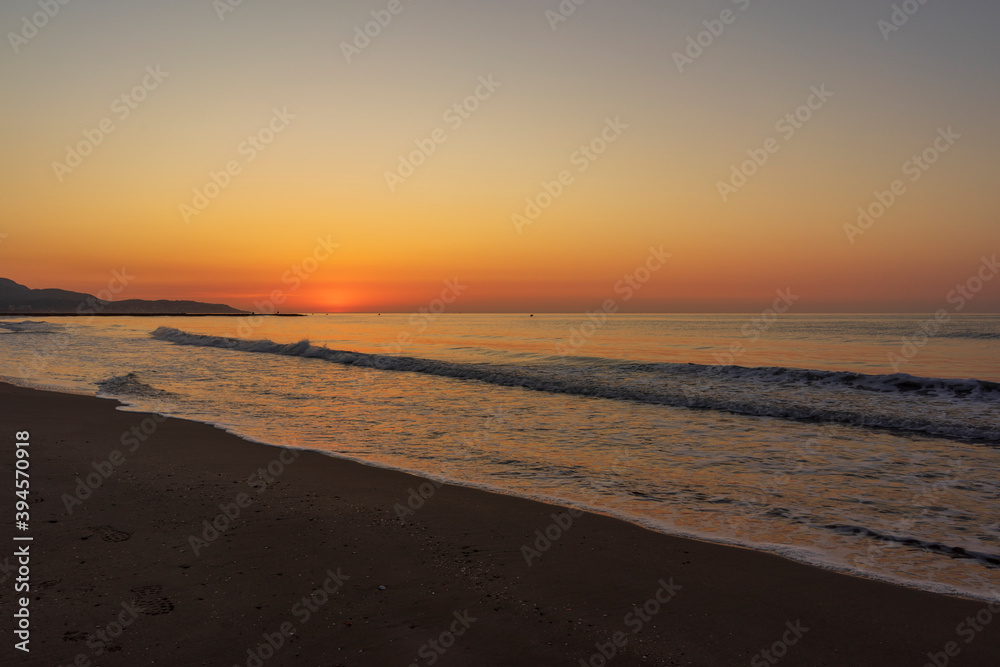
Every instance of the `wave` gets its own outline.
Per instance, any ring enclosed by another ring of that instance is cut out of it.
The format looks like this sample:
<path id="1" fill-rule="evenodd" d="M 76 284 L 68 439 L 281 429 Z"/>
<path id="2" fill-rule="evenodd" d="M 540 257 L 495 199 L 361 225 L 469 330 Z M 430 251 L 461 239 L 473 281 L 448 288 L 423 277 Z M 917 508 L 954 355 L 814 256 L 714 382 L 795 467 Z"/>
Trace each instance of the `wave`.
<path id="1" fill-rule="evenodd" d="M 30 333 L 39 334 L 50 334 L 59 333 L 60 329 L 59 325 L 54 324 L 42 321 L 33 321 L 27 320 L 19 322 L 12 322 L 0 321 L 0 329 L 9 334 L 26 334 Z"/>
<path id="2" fill-rule="evenodd" d="M 1000 402 L 1000 383 L 973 379 L 952 379 L 919 377 L 903 373 L 872 375 L 853 372 L 809 370 L 781 367 L 708 366 L 693 364 L 653 364 L 649 365 L 631 365 L 635 368 L 654 368 L 658 366 L 673 366 L 675 371 L 685 369 L 689 372 L 717 377 L 734 378 L 803 386 L 828 387 L 842 387 L 865 391 L 887 393 L 913 393 L 942 398 L 971 398 Z"/>
<path id="3" fill-rule="evenodd" d="M 100 388 L 98 393 L 102 395 L 128 397 L 159 398 L 169 395 L 169 392 L 157 389 L 139 380 L 136 373 L 131 372 L 122 376 L 114 376 L 94 383 Z"/>
<path id="4" fill-rule="evenodd" d="M 337 350 L 311 344 L 308 340 L 286 343 L 195 334 L 162 326 L 150 334 L 157 340 L 183 345 L 226 349 L 233 351 L 313 358 L 348 366 L 418 373 L 540 391 L 692 408 L 720 410 L 745 415 L 891 429 L 993 444 L 1000 444 L 1000 427 L 995 416 L 1000 405 L 1000 383 L 968 379 L 923 378 L 901 373 L 881 375 L 775 367 L 765 368 L 667 363 L 642 364 L 600 360 L 561 360 L 557 362 L 520 365 L 458 362 Z"/>
<path id="5" fill-rule="evenodd" d="M 1000 340 L 1000 332 L 984 331 L 959 331 L 955 332 L 946 332 L 936 335 L 941 338 L 967 339 L 984 340 Z"/>
<path id="6" fill-rule="evenodd" d="M 824 527 L 837 533 L 899 544 L 925 551 L 943 555 L 953 558 L 974 560 L 989 568 L 1000 568 L 1000 554 L 976 551 L 957 546 L 950 546 L 937 541 L 932 541 L 904 535 L 894 535 L 859 526 L 844 524 L 831 524 Z"/>

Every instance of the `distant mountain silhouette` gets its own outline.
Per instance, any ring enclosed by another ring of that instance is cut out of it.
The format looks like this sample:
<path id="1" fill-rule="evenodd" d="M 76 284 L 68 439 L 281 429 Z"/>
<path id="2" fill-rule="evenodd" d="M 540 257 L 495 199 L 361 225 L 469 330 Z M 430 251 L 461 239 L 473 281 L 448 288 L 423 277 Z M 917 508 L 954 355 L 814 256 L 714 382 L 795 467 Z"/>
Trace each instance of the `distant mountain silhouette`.
<path id="1" fill-rule="evenodd" d="M 240 314 L 248 312 L 235 309 L 227 305 L 188 301 L 152 300 L 133 299 L 118 301 L 106 301 L 89 294 L 56 289 L 32 289 L 8 279 L 0 277 L 0 313 L 15 313 L 82 314 L 139 314 L 143 315 L 160 314 Z"/>

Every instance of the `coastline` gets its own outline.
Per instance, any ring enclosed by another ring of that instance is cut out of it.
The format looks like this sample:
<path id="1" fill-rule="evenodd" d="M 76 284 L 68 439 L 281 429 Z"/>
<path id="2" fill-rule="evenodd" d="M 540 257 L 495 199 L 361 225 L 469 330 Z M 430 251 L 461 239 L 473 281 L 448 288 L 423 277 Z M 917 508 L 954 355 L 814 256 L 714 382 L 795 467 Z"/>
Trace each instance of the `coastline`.
<path id="1" fill-rule="evenodd" d="M 123 313 L 95 312 L 29 312 L 0 312 L 0 318 L 15 317 L 43 317 L 47 318 L 64 317 L 104 317 L 109 318 L 122 317 L 212 317 L 307 317 L 306 313 L 259 313 L 247 312 L 225 313 L 151 313 L 145 312 Z"/>
<path id="2" fill-rule="evenodd" d="M 987 665 L 1000 653 L 1000 618 L 968 637 L 958 629 L 989 605 L 828 571 L 766 553 L 661 534 L 618 519 L 466 487 L 436 484 L 412 475 L 316 453 L 253 443 L 205 424 L 118 410 L 106 399 L 0 385 L 0 421 L 8 444 L 0 468 L 13 480 L 15 431 L 31 432 L 31 653 L 14 652 L 9 640 L 0 652 L 7 664 L 76 664 L 126 665 L 159 663 L 222 665 L 277 665 L 310 663 L 356 665 L 453 664 L 502 665 L 596 664 L 595 655 L 611 664 L 696 665 L 774 664 L 762 653 L 784 643 L 781 665 L 923 665 L 940 652 L 951 665 Z M 0 606 L 8 624 L 15 611 L 8 576 Z M 106 642 L 94 633 L 121 618 L 130 622 Z M 83 494 L 78 485 L 96 473 L 101 485 Z M 261 658 L 265 635 L 272 637 L 271 657 Z M 8 536 L 15 534 L 12 514 L 5 515 Z M 212 537 L 206 522 L 226 526 Z"/>

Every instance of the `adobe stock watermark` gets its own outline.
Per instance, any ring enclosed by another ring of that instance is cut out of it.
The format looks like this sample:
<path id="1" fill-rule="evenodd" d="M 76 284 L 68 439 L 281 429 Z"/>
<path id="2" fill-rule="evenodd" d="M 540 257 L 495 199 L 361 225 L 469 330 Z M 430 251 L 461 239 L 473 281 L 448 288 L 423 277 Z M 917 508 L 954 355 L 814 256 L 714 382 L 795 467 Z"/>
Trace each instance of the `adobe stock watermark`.
<path id="1" fill-rule="evenodd" d="M 776 641 L 769 647 L 760 651 L 751 658 L 751 667 L 765 667 L 778 664 L 788 653 L 791 647 L 795 646 L 810 629 L 802 625 L 802 621 L 798 620 L 793 623 L 790 621 L 786 623 L 786 629 L 780 639 Z"/>
<path id="2" fill-rule="evenodd" d="M 348 64 L 365 49 L 392 23 L 393 19 L 405 10 L 405 4 L 400 0 L 390 0 L 385 8 L 371 11 L 373 20 L 361 25 L 355 26 L 353 33 L 353 39 L 349 42 L 344 40 L 340 44 L 340 48 Z M 413 0 L 407 0 L 408 4 Z"/>
<path id="3" fill-rule="evenodd" d="M 120 604 L 121 610 L 107 625 L 98 627 L 93 633 L 87 633 L 84 639 L 86 647 L 91 651 L 94 659 L 100 658 L 107 652 L 113 651 L 118 638 L 138 619 L 140 613 L 145 611 L 145 607 L 137 606 L 135 597 L 131 600 Z M 67 667 L 90 667 L 95 664 L 87 653 L 78 653 Z"/>
<path id="4" fill-rule="evenodd" d="M 226 19 L 226 15 L 233 12 L 243 4 L 244 0 L 213 0 L 212 5 L 221 23 Z"/>
<path id="5" fill-rule="evenodd" d="M 728 202 L 729 198 L 745 186 L 748 182 L 782 147 L 781 141 L 774 137 L 769 137 L 760 148 L 749 148 L 746 152 L 749 158 L 740 164 L 731 166 L 731 175 L 727 181 L 719 180 L 716 185 L 723 202 Z M 835 94 L 824 85 L 810 87 L 810 94 L 804 103 L 791 112 L 786 114 L 774 124 L 775 131 L 779 133 L 783 141 L 790 141 Z"/>
<path id="6" fill-rule="evenodd" d="M 98 122 L 96 127 L 83 130 L 83 139 L 73 145 L 67 145 L 64 162 L 53 161 L 51 166 L 58 181 L 62 183 L 66 177 L 82 164 L 84 159 L 93 153 L 96 147 L 102 144 L 106 137 L 117 129 L 116 118 L 119 123 L 126 121 L 142 102 L 146 100 L 151 92 L 157 89 L 170 73 L 160 70 L 160 65 L 145 67 L 146 74 L 138 84 L 128 91 L 115 98 L 110 105 L 111 114 Z"/>
<path id="7" fill-rule="evenodd" d="M 905 0 L 900 4 L 893 4 L 891 13 L 888 19 L 881 19 L 877 21 L 877 27 L 880 31 L 883 37 L 884 41 L 888 41 L 893 33 L 899 30 L 908 23 L 911 18 L 916 15 L 919 11 L 929 0 Z"/>
<path id="8" fill-rule="evenodd" d="M 565 356 L 573 354 L 585 345 L 607 322 L 610 315 L 618 312 L 622 304 L 629 302 L 639 290 L 652 279 L 653 275 L 665 266 L 667 259 L 672 257 L 672 253 L 665 253 L 662 245 L 657 248 L 650 246 L 646 260 L 614 284 L 613 291 L 622 298 L 620 302 L 614 298 L 606 299 L 599 308 L 585 313 L 588 321 L 582 323 L 578 326 L 570 328 L 568 337 L 562 342 L 556 344 L 555 351 L 558 356 Z"/>
<path id="9" fill-rule="evenodd" d="M 578 8 L 587 2 L 587 0 L 561 0 L 555 10 L 550 9 L 545 11 L 545 16 L 553 32 L 557 30 L 560 24 L 566 22 L 570 17 L 574 15 Z"/>
<path id="10" fill-rule="evenodd" d="M 898 372 L 903 364 L 913 359 L 930 340 L 939 334 L 944 325 L 951 321 L 951 315 L 947 309 L 938 309 L 933 317 L 920 323 L 918 332 L 913 336 L 903 338 L 898 351 L 890 351 L 886 356 L 894 372 Z M 976 271 L 964 281 L 958 283 L 945 297 L 946 303 L 953 305 L 952 312 L 959 313 L 983 290 L 986 284 L 992 281 L 1000 270 L 996 255 L 990 257 L 982 256 L 980 265 Z"/>
<path id="11" fill-rule="evenodd" d="M 65 325 L 65 329 L 68 336 L 46 336 L 46 344 L 42 351 L 34 353 L 30 364 L 19 367 L 18 372 L 21 378 L 37 377 L 47 367 L 52 356 L 62 351 L 67 347 L 72 336 L 78 332 L 80 327 L 92 322 L 94 317 L 103 312 L 111 304 L 114 297 L 124 291 L 137 277 L 128 273 L 124 266 L 121 270 L 111 270 L 111 278 L 104 288 L 78 305 L 75 311 L 78 316 Z"/>
<path id="12" fill-rule="evenodd" d="M 919 487 L 904 505 L 913 508 L 923 508 L 920 515 L 925 517 L 931 512 L 928 508 L 940 504 L 943 500 L 942 496 L 955 485 L 963 483 L 968 476 L 969 468 L 965 462 L 956 462 L 952 460 L 950 474 L 946 477 L 940 477 L 932 483 L 922 480 Z M 885 535 L 870 538 L 868 547 L 863 555 L 851 557 L 851 563 L 860 567 L 874 568 L 879 565 L 878 560 L 894 542 Z M 892 522 L 889 533 L 902 534 L 910 533 L 917 521 L 911 514 Z M 910 465 L 923 470 L 924 464 L 920 457 L 911 453 L 909 457 Z"/>
<path id="13" fill-rule="evenodd" d="M 407 518 L 416 515 L 445 483 L 437 480 L 427 480 L 414 487 L 408 487 L 405 501 L 395 503 L 392 509 L 401 523 L 405 523 Z M 486 416 L 483 424 L 470 436 L 464 438 L 457 442 L 452 451 L 456 453 L 461 452 L 466 459 L 474 453 L 482 452 L 488 433 L 494 432 L 505 424 L 506 414 L 500 410 Z M 445 460 L 444 472 L 446 474 L 452 469 Z"/>
<path id="14" fill-rule="evenodd" d="M 397 502 L 392 509 L 401 523 L 405 523 L 406 518 L 414 515 L 425 506 L 428 501 L 434 496 L 437 491 L 444 486 L 444 482 L 436 480 L 428 480 L 414 487 L 409 487 L 405 502 Z"/>
<path id="15" fill-rule="evenodd" d="M 782 488 L 791 481 L 800 481 L 799 476 L 808 469 L 807 461 L 814 461 L 821 457 L 822 446 L 816 438 L 810 438 L 799 445 L 794 449 L 785 449 L 782 455 L 775 457 L 781 462 L 781 467 L 775 470 L 765 478 L 764 483 L 759 487 L 762 492 L 777 495 L 781 494 Z"/>
<path id="16" fill-rule="evenodd" d="M 964 640 L 966 645 L 971 644 L 976 638 L 981 633 L 990 625 L 996 615 L 1000 615 L 1000 602 L 992 601 L 985 607 L 979 610 L 975 616 L 969 616 L 957 625 L 955 632 Z M 948 641 L 940 652 L 927 652 L 928 662 L 924 663 L 923 667 L 946 667 L 951 663 L 951 659 L 958 656 L 961 652 L 961 646 L 955 641 Z"/>
<path id="17" fill-rule="evenodd" d="M 402 503 L 396 503 L 393 507 L 393 511 L 399 519 L 401 523 L 405 522 L 406 517 L 414 515 L 419 510 L 423 508 L 427 501 L 433 497 L 437 490 L 444 486 L 444 483 L 437 480 L 431 480 L 420 483 L 416 488 L 412 487 L 408 488 L 408 495 L 405 501 L 405 505 Z"/>
<path id="18" fill-rule="evenodd" d="M 404 155 L 398 155 L 397 171 L 385 171 L 385 179 L 390 191 L 394 192 L 437 152 L 438 146 L 448 141 L 450 131 L 438 126 L 427 137 L 414 140 L 415 149 Z M 482 103 L 490 99 L 502 83 L 494 80 L 492 73 L 478 78 L 479 84 L 471 94 L 444 111 L 442 118 L 452 132 L 456 131 L 481 108 Z"/>
<path id="19" fill-rule="evenodd" d="M 127 273 L 127 269 L 123 266 L 121 270 L 112 270 L 110 278 L 105 288 L 98 291 L 93 298 L 89 298 L 77 308 L 77 315 L 94 315 L 104 311 L 113 301 L 114 297 L 121 293 L 136 279 L 135 275 Z"/>
<path id="20" fill-rule="evenodd" d="M 747 341 L 746 345 L 742 340 L 734 341 L 730 346 L 728 352 L 722 354 L 716 353 L 712 355 L 719 365 L 733 365 L 738 357 L 744 354 L 747 350 L 747 345 L 755 343 L 771 328 L 781 315 L 787 312 L 801 297 L 793 294 L 789 287 L 784 290 L 776 290 L 776 296 L 771 307 L 764 310 L 761 315 L 753 318 L 741 327 L 741 334 Z"/>
<path id="21" fill-rule="evenodd" d="M 232 184 L 233 178 L 241 174 L 245 165 L 249 164 L 274 141 L 277 135 L 285 131 L 295 116 L 289 113 L 286 106 L 280 110 L 275 107 L 272 111 L 272 116 L 266 125 L 253 134 L 249 135 L 237 146 L 236 153 L 244 158 L 242 162 L 237 159 L 229 160 L 220 171 L 210 170 L 209 179 L 204 185 L 193 189 L 193 197 L 190 203 L 184 202 L 179 205 L 179 211 L 185 223 L 189 223 L 192 218 L 199 215 Z"/>
<path id="22" fill-rule="evenodd" d="M 630 487 L 627 481 L 633 477 L 633 471 L 636 466 L 635 457 L 628 453 L 619 453 L 612 460 L 608 467 L 606 476 L 594 478 L 588 481 L 584 490 L 583 504 L 614 511 L 622 509 L 627 510 L 629 504 L 635 497 L 631 492 L 624 489 Z"/>
<path id="23" fill-rule="evenodd" d="M 534 561 L 541 558 L 574 524 L 574 519 L 577 519 L 583 515 L 583 511 L 576 508 L 568 508 L 564 511 L 555 512 L 550 515 L 552 522 L 543 528 L 536 529 L 534 541 L 521 546 L 520 551 L 528 567 L 532 566 Z"/>
<path id="24" fill-rule="evenodd" d="M 323 583 L 293 605 L 289 611 L 290 615 L 297 621 L 299 627 L 305 626 L 319 610 L 328 604 L 351 577 L 338 568 L 334 571 L 328 569 Z M 264 632 L 262 636 L 264 641 L 246 650 L 245 667 L 263 667 L 264 663 L 274 657 L 296 633 L 296 623 L 291 620 L 286 620 L 280 624 L 274 632 Z M 233 667 L 242 667 L 238 663 Z"/>
<path id="25" fill-rule="evenodd" d="M 853 245 L 858 237 L 863 235 L 899 201 L 908 192 L 906 183 L 902 178 L 894 180 L 886 191 L 874 191 L 874 200 L 867 205 L 858 208 L 858 217 L 855 224 L 845 223 L 843 227 L 849 242 Z M 931 144 L 918 154 L 914 155 L 901 166 L 902 173 L 911 183 L 915 183 L 937 163 L 957 142 L 962 137 L 949 126 L 945 128 L 938 128 L 937 135 Z"/>
<path id="26" fill-rule="evenodd" d="M 649 622 L 662 611 L 663 607 L 671 601 L 684 588 L 679 584 L 674 584 L 672 577 L 668 580 L 661 579 L 657 582 L 659 587 L 652 597 L 647 600 L 641 605 L 636 605 L 624 617 L 622 622 L 630 630 L 632 635 L 640 633 Z M 614 658 L 618 656 L 620 652 L 628 643 L 629 634 L 620 630 L 613 633 L 607 642 L 599 642 L 595 643 L 596 652 L 587 658 L 579 660 L 580 667 L 603 667 Z"/>
<path id="27" fill-rule="evenodd" d="M 264 322 L 264 316 L 273 315 L 278 312 L 278 307 L 286 302 L 289 295 L 296 291 L 319 270 L 320 266 L 331 258 L 335 250 L 340 249 L 340 244 L 331 242 L 331 237 L 329 234 L 325 239 L 321 237 L 316 238 L 317 243 L 312 252 L 299 261 L 295 263 L 281 275 L 282 284 L 288 286 L 288 289 L 274 289 L 264 300 L 254 300 L 252 304 L 255 310 L 254 314 L 245 317 L 236 327 L 236 335 L 241 338 L 248 338 L 256 328 L 260 327 Z"/>
<path id="28" fill-rule="evenodd" d="M 694 35 L 687 36 L 687 46 L 683 52 L 677 50 L 673 54 L 673 59 L 678 69 L 679 73 L 683 74 L 686 67 L 692 65 L 699 58 L 723 35 L 727 27 L 735 23 L 739 14 L 728 8 L 722 11 L 717 19 L 706 20 L 702 22 L 705 29 Z M 733 4 L 737 5 L 740 11 L 744 11 L 752 5 L 751 0 L 732 0 Z"/>
<path id="29" fill-rule="evenodd" d="M 413 327 L 413 331 L 400 331 L 394 342 L 380 345 L 387 355 L 396 355 L 402 352 L 403 348 L 412 344 L 415 338 L 428 329 L 447 309 L 450 305 L 455 303 L 462 294 L 468 287 L 456 278 L 452 280 L 445 280 L 444 285 L 438 297 L 430 301 L 428 305 L 420 307 L 417 312 L 409 317 L 409 324 Z M 377 359 L 374 365 L 378 369 Z"/>
<path id="30" fill-rule="evenodd" d="M 468 609 L 462 612 L 453 612 L 454 619 L 451 623 L 448 630 L 443 631 L 436 637 L 422 644 L 417 652 L 418 658 L 407 667 L 421 667 L 420 659 L 423 659 L 428 667 L 435 664 L 450 648 L 454 646 L 458 638 L 465 634 L 478 619 L 470 614 Z"/>
<path id="31" fill-rule="evenodd" d="M 72 515 L 76 507 L 81 505 L 95 493 L 107 480 L 111 478 L 126 461 L 126 457 L 121 450 L 117 449 L 111 451 L 105 460 L 92 462 L 91 466 L 93 470 L 84 476 L 77 476 L 73 495 L 64 492 L 61 497 L 67 514 Z M 136 452 L 140 446 L 156 433 L 160 424 L 165 422 L 167 418 L 158 414 L 154 414 L 147 417 L 127 431 L 121 434 L 119 441 L 123 448 L 128 447 L 127 452 L 131 454 Z"/>
<path id="32" fill-rule="evenodd" d="M 19 53 L 20 49 L 29 43 L 29 41 L 38 35 L 40 30 L 47 26 L 52 19 L 58 14 L 61 8 L 69 4 L 72 0 L 38 0 L 37 4 L 42 9 L 29 16 L 22 16 L 21 25 L 19 32 L 8 32 L 8 39 L 15 53 Z"/>
<path id="33" fill-rule="evenodd" d="M 544 210 L 548 209 L 564 193 L 566 188 L 574 184 L 576 177 L 569 168 L 559 172 L 555 179 L 541 182 L 542 189 L 535 195 L 525 199 L 526 206 L 521 213 L 513 213 L 510 218 L 519 235 L 523 233 L 523 229 L 537 221 Z M 601 132 L 588 142 L 580 145 L 578 149 L 571 154 L 569 160 L 570 164 L 575 167 L 578 174 L 585 172 L 589 167 L 607 151 L 610 145 L 618 141 L 624 132 L 629 126 L 621 121 L 619 115 L 613 119 L 607 118 Z"/>
<path id="34" fill-rule="evenodd" d="M 200 535 L 189 535 L 188 543 L 196 557 L 220 537 L 222 533 L 232 527 L 245 509 L 251 506 L 255 501 L 255 497 L 245 492 L 239 492 L 229 504 L 219 504 L 220 513 L 211 520 L 207 519 L 202 521 L 203 529 Z M 298 450 L 282 449 L 281 453 L 264 468 L 260 468 L 246 479 L 246 483 L 258 496 L 271 487 L 290 465 L 294 463 L 302 453 Z"/>

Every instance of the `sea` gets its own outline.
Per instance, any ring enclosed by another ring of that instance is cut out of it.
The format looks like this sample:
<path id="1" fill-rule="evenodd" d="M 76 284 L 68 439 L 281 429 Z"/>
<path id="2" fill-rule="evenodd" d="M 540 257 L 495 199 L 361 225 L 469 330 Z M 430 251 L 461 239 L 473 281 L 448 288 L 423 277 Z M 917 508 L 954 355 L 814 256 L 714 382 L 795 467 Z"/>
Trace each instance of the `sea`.
<path id="1" fill-rule="evenodd" d="M 250 440 L 309 450 L 490 491 L 549 501 L 611 515 L 659 532 L 775 553 L 811 565 L 925 590 L 1000 601 L 1000 315 L 816 315 L 422 314 L 318 314 L 299 317 L 0 317 L 0 379 L 17 385 L 118 399 L 125 410 L 148 411 L 212 424 Z"/>

